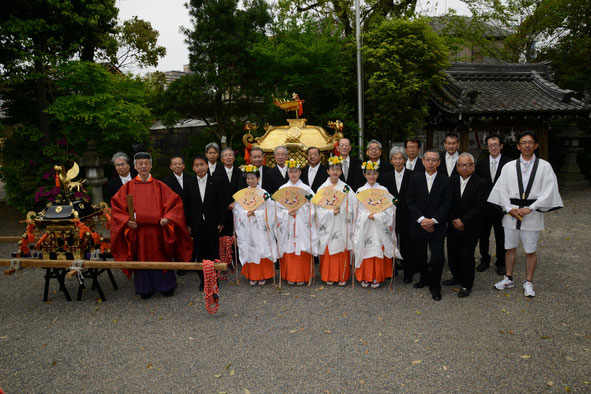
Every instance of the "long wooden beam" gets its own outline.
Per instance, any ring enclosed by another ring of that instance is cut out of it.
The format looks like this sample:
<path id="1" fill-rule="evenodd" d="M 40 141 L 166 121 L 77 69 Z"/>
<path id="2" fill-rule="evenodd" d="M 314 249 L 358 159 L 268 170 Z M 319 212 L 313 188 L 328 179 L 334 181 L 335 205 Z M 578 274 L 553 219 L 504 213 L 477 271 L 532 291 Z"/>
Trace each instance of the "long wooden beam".
<path id="1" fill-rule="evenodd" d="M 12 243 L 16 244 L 19 241 L 23 239 L 21 236 L 0 236 L 0 243 Z"/>
<path id="2" fill-rule="evenodd" d="M 199 271 L 203 270 L 203 264 L 195 262 L 169 262 L 135 261 L 110 261 L 84 260 L 82 264 L 82 268 L 90 268 L 129 269 L 166 270 L 194 270 Z M 74 264 L 74 260 L 58 260 L 36 259 L 20 259 L 20 267 L 55 268 L 71 268 Z M 214 267 L 216 271 L 227 271 L 227 263 L 215 263 Z M 13 259 L 8 259 L 4 258 L 0 260 L 0 266 L 10 266 Z M 14 273 L 14 268 L 4 271 L 8 275 Z"/>

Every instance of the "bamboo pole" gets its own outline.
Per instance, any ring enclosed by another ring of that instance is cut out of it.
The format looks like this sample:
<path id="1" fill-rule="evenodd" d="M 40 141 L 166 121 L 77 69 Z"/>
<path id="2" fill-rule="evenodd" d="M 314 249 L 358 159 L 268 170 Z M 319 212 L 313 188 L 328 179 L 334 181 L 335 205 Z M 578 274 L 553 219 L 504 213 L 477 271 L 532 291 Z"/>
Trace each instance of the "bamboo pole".
<path id="1" fill-rule="evenodd" d="M 23 240 L 22 236 L 0 236 L 0 243 L 15 243 L 15 244 L 22 240 Z"/>
<path id="2" fill-rule="evenodd" d="M 125 262 L 113 261 L 84 260 L 81 268 L 116 269 L 137 269 L 160 270 L 195 270 L 199 271 L 203 270 L 203 264 L 194 262 L 164 262 L 142 261 L 123 261 Z M 23 259 L 20 260 L 20 267 L 54 268 L 71 268 L 74 264 L 75 260 L 58 260 L 36 259 Z M 216 271 L 227 271 L 227 263 L 218 263 L 213 265 Z M 4 258 L 0 260 L 0 266 L 10 266 L 15 259 L 8 259 Z M 10 275 L 15 272 L 15 268 L 11 268 L 3 273 Z"/>

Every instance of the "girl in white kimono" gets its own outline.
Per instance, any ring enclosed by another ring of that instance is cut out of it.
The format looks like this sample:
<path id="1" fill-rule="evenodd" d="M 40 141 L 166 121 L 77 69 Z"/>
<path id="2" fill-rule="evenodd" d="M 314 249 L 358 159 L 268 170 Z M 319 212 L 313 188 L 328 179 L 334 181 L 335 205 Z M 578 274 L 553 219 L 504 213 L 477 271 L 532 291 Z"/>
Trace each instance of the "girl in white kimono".
<path id="1" fill-rule="evenodd" d="M 280 204 L 276 204 L 277 218 L 277 236 L 281 268 L 281 277 L 291 284 L 303 285 L 307 282 L 311 282 L 313 270 L 313 260 L 312 256 L 317 254 L 317 240 L 316 227 L 313 222 L 314 218 L 314 205 L 308 202 L 297 210 L 289 210 Z M 284 164 L 288 167 L 289 181 L 279 188 L 296 187 L 306 190 L 310 199 L 314 194 L 313 190 L 300 180 L 301 172 L 301 162 L 291 159 Z"/>
<path id="2" fill-rule="evenodd" d="M 392 275 L 392 258 L 394 254 L 394 242 L 391 230 L 393 220 L 394 206 L 375 214 L 371 213 L 357 200 L 356 218 L 354 238 L 355 268 L 355 278 L 365 287 L 378 288 L 383 281 Z M 387 189 L 377 183 L 379 167 L 376 163 L 370 161 L 362 163 L 362 167 L 367 183 L 358 189 L 357 194 L 370 188 L 376 188 L 387 191 Z"/>
<path id="3" fill-rule="evenodd" d="M 346 193 L 346 197 L 338 207 L 331 209 L 316 205 L 316 214 L 319 248 L 319 253 L 323 253 L 320 257 L 320 270 L 321 278 L 328 286 L 337 281 L 339 286 L 345 286 L 350 276 L 350 251 L 353 246 L 353 231 L 354 209 L 356 205 L 354 193 L 350 191 L 350 187 L 338 178 L 342 173 L 342 158 L 337 155 L 328 159 L 329 166 L 328 170 L 329 178 L 320 186 L 319 190 L 333 185 L 336 190 Z"/>
<path id="4" fill-rule="evenodd" d="M 264 203 L 255 209 L 246 211 L 239 203 L 234 204 L 233 212 L 235 220 L 235 228 L 240 262 L 242 266 L 241 273 L 250 281 L 250 285 L 264 285 L 267 279 L 273 278 L 275 274 L 273 262 L 277 259 L 277 250 L 274 232 L 275 223 L 274 208 L 275 202 L 267 198 Z M 248 165 L 241 168 L 245 176 L 248 188 L 256 189 L 260 175 L 259 170 L 254 166 Z M 264 195 L 269 195 L 263 190 Z"/>

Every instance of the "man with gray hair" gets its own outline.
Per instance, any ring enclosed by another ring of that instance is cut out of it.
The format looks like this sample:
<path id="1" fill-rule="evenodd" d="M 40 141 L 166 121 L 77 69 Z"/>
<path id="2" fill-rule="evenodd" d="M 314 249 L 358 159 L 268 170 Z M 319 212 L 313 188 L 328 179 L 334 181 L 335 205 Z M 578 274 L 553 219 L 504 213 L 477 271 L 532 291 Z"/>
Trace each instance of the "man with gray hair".
<path id="1" fill-rule="evenodd" d="M 393 170 L 392 166 L 389 162 L 385 161 L 381 161 L 382 151 L 382 145 L 378 140 L 372 139 L 367 145 L 366 154 L 369 160 L 379 165 L 379 176 L 377 180 L 378 183 L 381 184 L 383 175 Z"/>
<path id="2" fill-rule="evenodd" d="M 117 175 L 114 175 L 105 186 L 106 191 L 107 203 L 111 204 L 111 199 L 118 191 L 123 185 L 129 181 L 136 175 L 135 171 L 132 173 L 129 156 L 121 151 L 114 154 L 111 160 L 111 162 L 115 168 Z"/>
<path id="3" fill-rule="evenodd" d="M 448 264 L 453 277 L 441 283 L 445 285 L 461 284 L 461 288 L 457 296 L 463 298 L 470 295 L 473 286 L 475 270 L 475 249 L 481 232 L 482 216 L 489 191 L 486 182 L 475 174 L 475 164 L 474 157 L 469 153 L 464 152 L 459 155 L 456 164 L 458 175 L 452 176 L 449 182 L 452 203 L 448 220 L 447 239 Z"/>
<path id="4" fill-rule="evenodd" d="M 284 163 L 288 160 L 288 149 L 284 146 L 277 146 L 274 150 L 274 159 L 277 165 L 269 171 L 269 176 L 271 179 L 271 190 L 267 190 L 271 195 L 275 193 L 280 187 L 288 181 L 287 168 Z"/>
<path id="5" fill-rule="evenodd" d="M 210 175 L 214 175 L 212 174 L 216 171 L 217 165 L 217 161 L 219 157 L 220 151 L 219 145 L 214 142 L 210 142 L 212 143 L 208 143 L 205 147 L 205 154 L 207 158 L 208 162 L 209 170 Z"/>
<path id="6" fill-rule="evenodd" d="M 403 262 L 397 261 L 395 269 L 398 270 L 408 266 L 408 271 L 405 268 L 404 283 L 410 283 L 412 280 L 412 262 L 410 261 L 412 257 L 410 233 L 410 214 L 408 210 L 407 199 L 407 195 L 410 178 L 413 174 L 412 170 L 407 169 L 405 164 L 407 159 L 406 151 L 403 147 L 395 146 L 391 149 L 389 158 L 395 170 L 387 173 L 382 176 L 382 186 L 385 186 L 388 190 L 398 201 L 396 206 L 395 231 L 398 238 L 398 247 L 403 258 Z"/>

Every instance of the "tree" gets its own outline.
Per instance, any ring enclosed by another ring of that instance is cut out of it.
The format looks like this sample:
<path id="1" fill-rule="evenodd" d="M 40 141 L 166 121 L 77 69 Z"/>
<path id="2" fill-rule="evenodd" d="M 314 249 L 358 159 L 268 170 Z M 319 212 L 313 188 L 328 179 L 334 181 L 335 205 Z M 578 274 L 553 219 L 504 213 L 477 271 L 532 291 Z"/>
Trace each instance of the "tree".
<path id="1" fill-rule="evenodd" d="M 412 131 L 413 127 L 423 121 L 428 111 L 428 92 L 431 87 L 443 81 L 443 71 L 448 65 L 448 51 L 440 37 L 436 34 L 425 20 L 411 20 L 396 19 L 386 20 L 372 28 L 364 37 L 364 52 L 366 81 L 365 86 L 367 134 L 383 142 L 390 140 L 402 140 Z"/>
<path id="2" fill-rule="evenodd" d="M 192 0 L 187 5 L 193 24 L 192 28 L 184 30 L 190 53 L 190 66 L 193 74 L 173 83 L 169 88 L 170 93 L 163 96 L 172 101 L 171 110 L 164 115 L 169 124 L 182 117 L 194 116 L 216 125 L 214 130 L 218 138 L 226 137 L 231 140 L 233 134 L 241 132 L 244 114 L 252 112 L 252 107 L 258 90 L 257 83 L 252 77 L 253 60 L 248 51 L 250 47 L 263 36 L 267 25 L 271 20 L 267 4 L 262 0 L 255 0 L 243 3 L 244 9 L 238 9 L 238 0 Z M 171 92 L 177 92 L 190 101 L 181 102 Z"/>
<path id="3" fill-rule="evenodd" d="M 152 66 L 157 66 L 159 59 L 166 55 L 166 48 L 156 44 L 160 33 L 152 27 L 151 23 L 140 19 L 136 15 L 132 19 L 124 21 L 122 25 L 117 28 L 118 32 L 117 36 L 118 46 L 118 51 L 116 55 L 110 57 L 111 63 L 121 69 L 135 65 L 141 68 Z"/>

